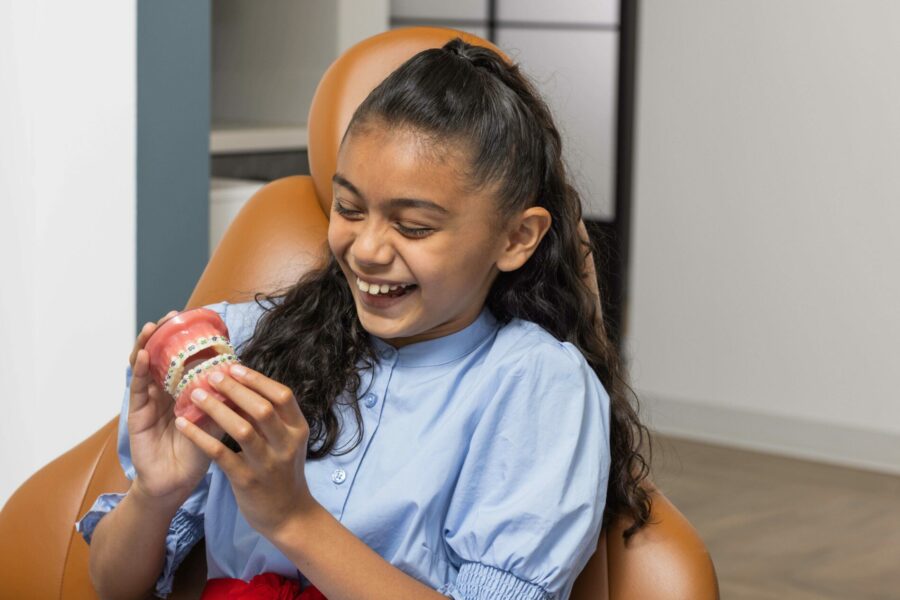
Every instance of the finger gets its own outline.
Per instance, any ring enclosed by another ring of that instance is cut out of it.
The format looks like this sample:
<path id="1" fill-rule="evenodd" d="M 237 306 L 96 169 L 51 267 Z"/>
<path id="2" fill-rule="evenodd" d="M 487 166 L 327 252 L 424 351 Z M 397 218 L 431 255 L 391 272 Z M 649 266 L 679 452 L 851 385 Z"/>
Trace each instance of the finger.
<path id="1" fill-rule="evenodd" d="M 149 356 L 146 350 L 141 349 L 137 354 L 132 374 L 130 385 L 130 392 L 129 413 L 133 413 L 144 407 L 147 403 L 149 399 L 149 392 L 148 387 L 151 382 L 149 367 Z"/>
<path id="2" fill-rule="evenodd" d="M 269 401 L 282 422 L 291 427 L 301 427 L 307 425 L 306 419 L 300 409 L 292 390 L 288 387 L 258 372 L 243 365 L 235 364 L 230 367 L 229 372 L 236 381 Z"/>
<path id="3" fill-rule="evenodd" d="M 178 314 L 179 311 L 175 310 L 171 310 L 165 315 L 157 321 L 157 326 L 161 325 L 168 320 Z"/>
<path id="4" fill-rule="evenodd" d="M 198 387 L 191 395 L 191 401 L 203 411 L 239 444 L 244 451 L 260 457 L 264 452 L 266 444 L 250 422 L 236 414 L 226 403 L 225 398 L 219 395 L 208 394 Z"/>
<path id="5" fill-rule="evenodd" d="M 156 326 L 153 322 L 146 322 L 139 333 L 129 358 L 129 362 L 134 369 L 134 367 L 138 352 L 145 346 L 146 342 L 155 330 Z"/>
<path id="6" fill-rule="evenodd" d="M 284 423 L 272 402 L 255 391 L 245 386 L 233 378 L 218 372 L 208 378 L 209 383 L 218 391 L 233 402 L 237 408 L 245 413 L 263 436 L 273 444 L 281 444 L 287 436 L 287 431 Z M 222 376 L 221 380 L 217 380 L 217 376 Z"/>
<path id="7" fill-rule="evenodd" d="M 227 475 L 230 481 L 234 481 L 236 477 L 245 467 L 242 458 L 230 450 L 216 438 L 183 417 L 177 417 L 175 421 L 176 428 L 193 443 L 209 458 L 217 463 Z"/>

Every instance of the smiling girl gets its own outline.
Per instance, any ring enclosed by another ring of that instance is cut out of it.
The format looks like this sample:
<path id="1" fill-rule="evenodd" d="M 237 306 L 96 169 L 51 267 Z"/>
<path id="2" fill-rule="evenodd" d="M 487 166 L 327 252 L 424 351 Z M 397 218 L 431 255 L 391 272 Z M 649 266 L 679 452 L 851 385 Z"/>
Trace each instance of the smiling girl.
<path id="1" fill-rule="evenodd" d="M 135 343 L 120 430 L 120 459 L 132 484 L 127 494 L 103 494 L 78 527 L 91 545 L 91 577 L 103 597 L 167 596 L 178 565 L 196 542 L 205 537 L 209 581 L 203 598 L 231 598 L 256 585 L 260 598 L 397 599 L 567 599 L 577 576 L 596 549 L 601 527 L 620 517 L 629 522 L 628 537 L 643 526 L 649 515 L 649 496 L 639 484 L 648 471 L 639 447 L 646 432 L 628 401 L 617 355 L 605 332 L 595 292 L 585 271 L 588 247 L 580 235 L 582 202 L 566 176 L 559 135 L 548 108 L 521 71 L 488 49 L 455 39 L 441 48 L 422 51 L 393 72 L 356 110 L 341 143 L 333 185 L 328 262 L 283 292 L 245 303 L 209 305 L 224 318 L 243 364 L 212 384 L 218 395 L 193 398 L 211 421 L 201 427 L 173 417 L 170 398 L 150 383 L 145 342 L 158 325 L 147 324 Z"/>

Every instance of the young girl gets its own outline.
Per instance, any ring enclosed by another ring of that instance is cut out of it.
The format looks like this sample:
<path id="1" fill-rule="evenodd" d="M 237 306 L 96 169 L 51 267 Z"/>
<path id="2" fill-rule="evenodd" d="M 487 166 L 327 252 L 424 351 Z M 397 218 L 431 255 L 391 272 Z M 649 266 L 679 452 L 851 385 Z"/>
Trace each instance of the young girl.
<path id="1" fill-rule="evenodd" d="M 203 428 L 173 417 L 171 400 L 150 382 L 145 342 L 157 326 L 148 322 L 136 341 L 120 423 L 119 457 L 132 484 L 128 494 L 103 494 L 77 526 L 91 546 L 91 578 L 103 597 L 167 596 L 178 565 L 197 541 L 205 536 L 209 580 L 204 598 L 223 597 L 250 581 L 262 591 L 255 598 L 326 597 L 330 600 L 399 599 L 565 599 L 596 547 L 601 526 L 620 516 L 631 522 L 628 537 L 648 520 L 649 496 L 638 484 L 648 470 L 639 446 L 646 432 L 627 399 L 615 349 L 606 336 L 595 293 L 584 277 L 586 246 L 579 234 L 582 204 L 563 167 L 560 138 L 547 107 L 524 74 L 492 51 L 457 40 L 413 56 L 379 85 L 356 110 L 340 147 L 328 233 L 329 261 L 282 293 L 253 302 L 209 305 L 224 318 L 243 364 L 214 385 L 219 397 L 193 399 L 211 419 Z"/>

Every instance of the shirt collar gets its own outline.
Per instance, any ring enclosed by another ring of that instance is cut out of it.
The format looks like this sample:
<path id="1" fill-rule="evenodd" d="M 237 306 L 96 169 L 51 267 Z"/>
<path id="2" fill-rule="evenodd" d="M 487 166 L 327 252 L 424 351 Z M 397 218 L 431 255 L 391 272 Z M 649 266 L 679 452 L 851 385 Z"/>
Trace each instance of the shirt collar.
<path id="1" fill-rule="evenodd" d="M 398 355 L 398 365 L 415 367 L 428 366 L 435 366 L 451 362 L 468 354 L 498 328 L 498 320 L 485 304 L 475 320 L 460 331 L 438 338 L 410 344 L 397 349 L 379 337 L 371 336 L 377 352 L 384 357 L 382 353 L 386 351 L 389 358 L 395 350 Z"/>

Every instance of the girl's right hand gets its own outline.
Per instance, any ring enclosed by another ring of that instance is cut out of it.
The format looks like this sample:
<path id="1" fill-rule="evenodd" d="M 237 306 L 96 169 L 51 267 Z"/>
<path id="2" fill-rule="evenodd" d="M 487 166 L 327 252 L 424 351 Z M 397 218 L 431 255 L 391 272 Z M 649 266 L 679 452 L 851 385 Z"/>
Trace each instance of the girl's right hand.
<path id="1" fill-rule="evenodd" d="M 175 315 L 178 311 L 172 311 L 154 324 L 150 321 L 142 328 L 129 359 L 132 368 L 128 420 L 132 462 L 137 473 L 132 488 L 145 496 L 179 505 L 186 499 L 208 470 L 210 459 L 175 428 L 174 399 L 153 381 L 149 368 L 149 354 L 144 347 L 148 339 L 159 326 Z M 225 432 L 210 420 L 203 428 L 214 437 L 221 438 Z"/>

